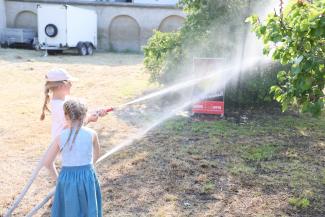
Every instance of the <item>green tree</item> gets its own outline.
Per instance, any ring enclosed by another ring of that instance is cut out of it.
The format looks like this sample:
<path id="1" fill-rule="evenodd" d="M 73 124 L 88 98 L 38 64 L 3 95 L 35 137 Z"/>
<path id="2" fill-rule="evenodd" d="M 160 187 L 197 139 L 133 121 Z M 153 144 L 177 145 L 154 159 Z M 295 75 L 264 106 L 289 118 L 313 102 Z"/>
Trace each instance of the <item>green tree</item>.
<path id="1" fill-rule="evenodd" d="M 239 56 L 245 57 L 241 51 L 244 47 L 245 43 L 245 38 L 249 29 L 249 24 L 245 25 L 245 19 L 251 15 L 251 8 L 260 7 L 268 3 L 268 1 L 252 0 L 181 0 L 179 4 L 187 14 L 186 20 L 184 25 L 180 31 L 171 33 L 164 33 L 156 31 L 144 49 L 145 58 L 144 63 L 151 76 L 152 81 L 156 81 L 162 84 L 168 84 L 183 79 L 191 73 L 193 57 L 221 57 L 227 60 L 232 60 Z M 272 97 L 269 91 L 271 86 L 277 84 L 275 73 L 275 67 L 278 71 L 278 66 L 256 66 L 249 69 L 251 72 L 245 72 L 245 76 L 239 76 L 238 82 L 232 81 L 227 84 L 225 96 L 227 107 L 241 108 L 250 107 L 258 107 L 266 104 L 273 103 Z"/>
<path id="2" fill-rule="evenodd" d="M 218 57 L 230 58 L 236 51 L 237 45 L 242 42 L 242 33 L 245 27 L 244 20 L 248 15 L 246 9 L 249 1 L 258 2 L 258 0 L 181 0 L 179 4 L 187 14 L 186 20 L 184 25 L 178 33 L 164 33 L 157 31 L 155 33 L 144 48 L 145 59 L 144 63 L 146 67 L 151 73 L 151 77 L 153 81 L 157 81 L 161 83 L 169 83 L 174 81 L 188 71 L 187 66 L 191 65 L 192 58 L 195 56 Z"/>
<path id="3" fill-rule="evenodd" d="M 277 76 L 280 85 L 272 86 L 271 90 L 274 94 L 275 99 L 282 104 L 283 111 L 291 105 L 297 105 L 302 112 L 310 112 L 315 115 L 319 115 L 324 107 L 325 100 L 324 96 L 325 74 L 325 0 L 303 1 L 305 0 L 296 0 L 291 2 L 279 13 L 273 13 L 269 14 L 265 22 L 261 22 L 257 16 L 251 16 L 248 20 L 253 26 L 253 30 L 259 38 L 263 39 L 264 47 L 264 54 L 268 55 L 271 54 L 273 59 L 280 62 L 281 64 L 289 66 L 289 70 L 280 71 Z"/>

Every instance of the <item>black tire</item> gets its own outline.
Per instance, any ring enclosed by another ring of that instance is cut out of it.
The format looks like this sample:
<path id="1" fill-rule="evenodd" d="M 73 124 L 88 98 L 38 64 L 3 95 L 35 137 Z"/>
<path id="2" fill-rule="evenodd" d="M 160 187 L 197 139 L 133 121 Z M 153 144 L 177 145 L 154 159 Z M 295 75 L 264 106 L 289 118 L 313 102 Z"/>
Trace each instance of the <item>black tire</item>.
<path id="1" fill-rule="evenodd" d="M 93 55 L 93 51 L 94 49 L 92 44 L 88 44 L 87 47 L 87 55 Z"/>
<path id="2" fill-rule="evenodd" d="M 56 55 L 56 50 L 47 50 L 48 55 Z"/>
<path id="3" fill-rule="evenodd" d="M 78 51 L 79 55 L 83 56 L 87 55 L 87 47 L 85 43 L 80 43 L 78 47 Z"/>
<path id="4" fill-rule="evenodd" d="M 4 42 L 1 47 L 4 48 L 9 48 L 9 43 L 8 42 Z"/>
<path id="5" fill-rule="evenodd" d="M 63 52 L 63 50 L 47 50 L 47 51 L 49 55 L 53 55 L 62 54 Z"/>
<path id="6" fill-rule="evenodd" d="M 48 24 L 44 29 L 45 34 L 49 37 L 53 38 L 54 37 L 58 34 L 58 27 L 57 29 L 56 25 L 52 24 Z"/>

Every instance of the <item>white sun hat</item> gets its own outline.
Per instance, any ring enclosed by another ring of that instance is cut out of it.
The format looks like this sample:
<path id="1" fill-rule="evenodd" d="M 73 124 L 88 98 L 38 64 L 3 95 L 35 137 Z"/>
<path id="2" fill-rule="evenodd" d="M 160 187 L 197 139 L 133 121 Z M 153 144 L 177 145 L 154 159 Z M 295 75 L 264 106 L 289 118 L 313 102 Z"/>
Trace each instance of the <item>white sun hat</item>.
<path id="1" fill-rule="evenodd" d="M 59 68 L 57 69 L 53 69 L 48 72 L 45 77 L 46 79 L 46 81 L 74 81 L 79 80 L 76 78 L 71 76 L 66 70 Z"/>

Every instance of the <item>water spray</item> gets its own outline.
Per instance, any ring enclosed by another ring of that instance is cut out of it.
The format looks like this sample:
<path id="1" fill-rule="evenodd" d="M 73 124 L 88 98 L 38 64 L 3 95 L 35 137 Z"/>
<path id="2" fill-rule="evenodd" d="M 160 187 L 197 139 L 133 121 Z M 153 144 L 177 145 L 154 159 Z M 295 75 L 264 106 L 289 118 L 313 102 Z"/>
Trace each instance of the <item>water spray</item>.
<path id="1" fill-rule="evenodd" d="M 160 119 L 150 126 L 146 128 L 139 130 L 136 134 L 129 138 L 124 141 L 110 150 L 108 151 L 97 160 L 96 165 L 98 165 L 104 161 L 107 157 L 128 146 L 132 144 L 136 140 L 140 139 L 144 136 L 151 130 L 158 126 L 158 125 L 174 116 L 175 114 L 176 113 L 184 109 L 195 102 L 196 101 L 188 101 L 184 103 L 180 105 L 179 105 L 168 114 L 160 118 Z M 39 209 L 40 209 L 54 196 L 55 192 L 55 186 L 46 197 L 38 204 L 25 216 L 27 217 L 31 217 L 36 214 Z M 205 93 L 198 96 L 196 100 L 198 100 L 206 94 L 207 93 Z M 123 106 L 127 104 L 123 104 L 122 106 Z"/>
<path id="2" fill-rule="evenodd" d="M 133 140 L 141 139 L 144 135 L 157 126 L 161 123 L 172 117 L 176 113 L 180 111 L 194 103 L 199 100 L 207 94 L 207 93 L 213 90 L 208 90 L 202 93 L 193 100 L 190 100 L 185 103 L 181 105 L 176 106 L 176 108 L 169 112 L 169 114 L 164 116 L 150 126 L 144 129 L 140 130 L 136 134 L 132 136 L 113 148 L 108 151 L 104 154 L 97 160 L 96 165 L 98 165 L 103 162 L 106 158 L 129 145 L 133 144 Z M 185 84 L 180 86 L 183 88 L 177 87 L 180 85 L 174 85 L 168 88 L 162 90 L 145 96 L 124 104 L 122 104 L 116 107 L 111 107 L 104 110 L 107 112 L 111 112 L 125 107 L 132 104 L 136 103 L 155 97 L 165 94 L 165 93 L 177 90 L 194 85 L 205 80 L 215 78 L 217 74 L 213 73 L 211 74 L 199 79 L 195 79 L 185 82 Z M 55 192 L 55 188 L 53 188 L 48 195 L 27 214 L 27 217 L 30 217 L 36 214 L 38 210 L 42 208 L 53 196 Z M 232 72 L 228 74 L 227 78 L 222 81 L 218 80 L 216 86 L 224 85 L 234 77 L 237 73 L 232 70 L 228 69 L 222 71 L 227 72 Z M 169 91 L 165 90 L 168 89 Z"/>
<path id="3" fill-rule="evenodd" d="M 107 113 L 122 109 L 127 106 L 137 103 L 172 92 L 173 92 L 190 87 L 206 80 L 218 78 L 218 73 L 226 73 L 227 75 L 224 82 L 228 81 L 235 76 L 236 76 L 237 72 L 232 68 L 228 68 L 223 70 L 219 70 L 212 73 L 203 77 L 196 79 L 185 81 L 180 84 L 173 85 L 171 86 L 137 99 L 124 104 L 119 105 L 115 107 L 110 107 L 103 109 Z M 34 180 L 36 179 L 39 172 L 43 166 L 44 157 L 49 149 L 49 147 L 37 165 L 30 178 L 28 182 L 12 205 L 8 210 L 4 216 L 5 217 L 10 217 L 13 212 L 18 206 L 21 201 L 31 186 Z M 132 144 L 132 140 L 133 141 L 142 137 L 149 131 L 158 125 L 157 123 L 160 123 L 171 117 L 170 115 L 168 118 L 162 118 L 155 124 L 144 130 L 137 135 L 139 136 L 129 138 L 126 141 L 110 150 L 98 159 L 97 164 L 104 160 L 109 156 L 126 146 Z M 32 216 L 55 194 L 53 189 L 42 202 L 32 209 L 30 213 L 26 216 Z M 186 102 L 186 106 L 179 106 L 178 109 L 182 109 L 189 105 L 193 103 L 193 101 Z M 250 62 L 250 64 L 243 66 L 244 69 L 249 68 L 254 63 Z M 258 62 L 262 59 L 255 59 L 254 64 Z M 99 115 L 99 111 L 95 112 Z M 175 110 L 171 113 L 174 114 Z"/>

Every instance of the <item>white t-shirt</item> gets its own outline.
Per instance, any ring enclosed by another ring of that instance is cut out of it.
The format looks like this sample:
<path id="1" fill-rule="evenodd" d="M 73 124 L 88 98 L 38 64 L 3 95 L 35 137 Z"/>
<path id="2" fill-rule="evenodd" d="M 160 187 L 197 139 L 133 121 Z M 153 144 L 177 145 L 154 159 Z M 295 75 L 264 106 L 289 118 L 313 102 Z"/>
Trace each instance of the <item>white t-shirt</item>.
<path id="1" fill-rule="evenodd" d="M 52 141 L 58 136 L 60 135 L 66 124 L 63 107 L 65 100 L 55 99 L 51 99 L 50 103 L 51 107 L 51 119 L 52 123 L 51 132 Z"/>

